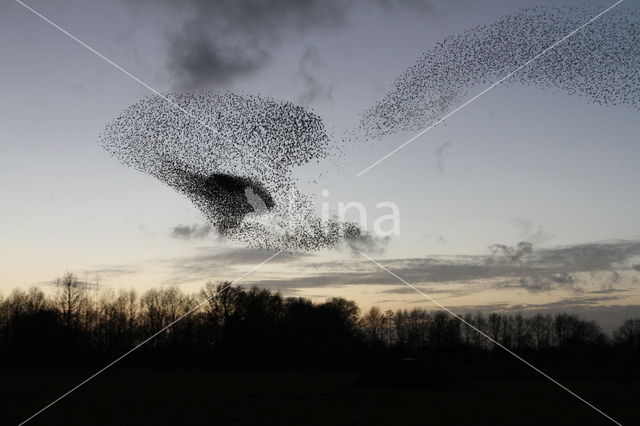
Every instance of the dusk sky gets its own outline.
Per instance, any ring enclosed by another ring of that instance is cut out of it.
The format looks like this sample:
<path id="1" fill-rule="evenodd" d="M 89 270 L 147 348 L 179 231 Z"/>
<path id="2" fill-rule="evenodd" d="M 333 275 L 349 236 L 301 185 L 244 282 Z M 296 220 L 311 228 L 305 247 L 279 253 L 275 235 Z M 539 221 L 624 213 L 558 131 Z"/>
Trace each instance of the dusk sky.
<path id="1" fill-rule="evenodd" d="M 574 310 L 610 323 L 640 311 L 640 203 L 638 192 L 640 151 L 638 109 L 629 105 L 603 106 L 557 90 L 515 84 L 498 86 L 360 177 L 356 174 L 412 136 L 410 132 L 392 135 L 377 143 L 348 146 L 340 168 L 328 163 L 296 170 L 302 190 L 335 211 L 340 203 L 359 201 L 367 208 L 367 226 L 390 211 L 375 204 L 392 201 L 399 208 L 399 234 L 361 249 L 443 304 L 459 310 Z M 204 231 L 206 220 L 187 198 L 150 176 L 121 165 L 98 145 L 99 133 L 125 108 L 153 93 L 15 1 L 0 2 L 0 185 L 2 196 L 0 292 L 5 295 L 15 288 L 43 287 L 69 270 L 111 288 L 132 287 L 139 289 L 174 284 L 193 291 L 210 280 L 234 280 L 274 253 L 245 247 Z M 334 142 L 359 123 L 361 113 L 385 95 L 397 77 L 445 37 L 490 23 L 525 6 L 559 4 L 545 1 L 358 1 L 347 7 L 341 2 L 325 2 L 321 8 L 285 2 L 268 10 L 245 9 L 228 2 L 214 10 L 206 2 L 132 1 L 30 1 L 25 3 L 150 86 L 164 93 L 210 90 L 262 95 L 308 107 L 322 118 Z M 344 248 L 317 252 L 282 254 L 243 280 L 246 285 L 254 284 L 320 300 L 336 295 L 354 299 L 365 308 L 373 303 L 384 308 L 431 306 L 425 299 L 351 249 Z M 602 10 L 614 3 L 575 1 L 570 4 Z M 640 10 L 640 3 L 627 0 L 615 12 Z M 517 256 L 519 242 L 530 242 L 531 251 Z M 486 88 L 479 85 L 463 101 Z"/>

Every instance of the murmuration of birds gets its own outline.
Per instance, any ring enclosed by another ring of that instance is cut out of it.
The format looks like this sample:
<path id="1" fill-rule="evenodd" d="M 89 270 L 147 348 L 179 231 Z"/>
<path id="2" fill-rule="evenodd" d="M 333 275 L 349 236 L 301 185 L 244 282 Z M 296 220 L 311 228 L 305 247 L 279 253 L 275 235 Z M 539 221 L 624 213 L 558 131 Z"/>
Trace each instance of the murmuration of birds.
<path id="1" fill-rule="evenodd" d="M 249 247 L 295 251 L 317 250 L 360 237 L 358 225 L 317 217 L 312 199 L 298 190 L 292 168 L 329 157 L 329 140 L 321 118 L 301 106 L 260 96 L 205 91 L 195 94 L 168 94 L 167 98 L 147 97 L 126 109 L 106 127 L 100 138 L 101 145 L 123 164 L 155 177 L 191 200 L 221 236 Z"/>
<path id="2" fill-rule="evenodd" d="M 493 24 L 480 26 L 448 37 L 423 54 L 417 61 L 395 80 L 387 94 L 364 113 L 357 129 L 349 134 L 347 141 L 374 141 L 399 132 L 417 132 L 436 123 L 468 98 L 473 88 L 484 88 L 502 79 L 589 21 L 603 9 L 588 7 L 560 6 L 556 7 L 535 7 L 523 9 L 514 14 L 503 17 Z M 592 22 L 537 58 L 506 80 L 505 85 L 531 85 L 582 97 L 587 101 L 605 106 L 626 105 L 637 110 L 640 106 L 640 12 L 619 6 Z"/>
<path id="3" fill-rule="evenodd" d="M 311 197 L 298 191 L 293 171 L 296 167 L 342 156 L 345 151 L 329 139 L 322 119 L 304 107 L 262 96 L 205 91 L 194 94 L 169 94 L 166 98 L 148 97 L 127 108 L 106 127 L 100 138 L 100 145 L 122 163 L 154 177 L 188 197 L 222 236 L 248 247 L 294 251 L 318 250 L 357 240 L 365 236 L 356 223 L 318 217 Z M 480 26 L 446 38 L 421 56 L 416 63 L 397 78 L 386 95 L 362 114 L 361 122 L 341 142 L 373 141 L 399 132 L 418 131 L 436 122 L 462 102 L 474 88 L 492 84 L 531 59 L 590 19 L 599 11 L 588 7 L 533 7 L 505 17 L 490 25 Z M 512 76 L 505 84 L 534 85 L 584 97 L 587 101 L 603 105 L 627 105 L 638 110 L 640 103 L 640 53 L 639 12 L 618 8 L 601 17 Z"/>

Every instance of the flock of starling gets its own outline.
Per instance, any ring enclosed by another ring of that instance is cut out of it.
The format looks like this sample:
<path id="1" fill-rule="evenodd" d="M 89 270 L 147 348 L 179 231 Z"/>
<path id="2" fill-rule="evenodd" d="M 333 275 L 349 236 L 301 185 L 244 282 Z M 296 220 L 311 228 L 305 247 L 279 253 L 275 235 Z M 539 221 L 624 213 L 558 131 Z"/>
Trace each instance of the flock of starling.
<path id="1" fill-rule="evenodd" d="M 297 190 L 293 168 L 341 154 L 330 142 L 321 118 L 303 107 L 269 98 L 207 91 L 195 94 L 171 94 L 164 97 L 148 97 L 129 107 L 106 127 L 100 138 L 101 145 L 123 164 L 153 176 L 188 197 L 223 236 L 246 246 L 297 251 L 316 250 L 363 237 L 357 225 L 318 217 L 311 198 Z M 481 26 L 447 38 L 426 53 L 395 81 L 387 95 L 364 113 L 355 133 L 350 133 L 349 139 L 373 140 L 402 131 L 418 131 L 437 121 L 462 102 L 472 89 L 493 83 L 507 75 L 586 22 L 597 12 L 589 8 L 527 8 L 487 26 Z M 588 25 L 514 74 L 505 84 L 532 84 L 586 97 L 588 101 L 606 105 L 625 104 L 637 109 L 640 105 L 640 42 L 638 13 L 631 10 L 614 10 Z"/>
<path id="2" fill-rule="evenodd" d="M 563 91 L 568 94 L 582 96 L 588 101 L 604 105 L 627 105 L 636 109 L 640 106 L 640 12 L 629 9 L 616 8 L 592 21 L 600 10 L 588 7 L 532 7 L 502 18 L 490 25 L 480 26 L 446 38 L 421 56 L 417 62 L 396 79 L 388 93 L 372 107 L 365 111 L 354 138 L 370 141 L 403 131 L 416 132 L 438 123 L 441 118 L 464 102 L 474 88 L 484 88 L 519 70 L 503 82 L 507 85 L 520 84 Z"/>
<path id="3" fill-rule="evenodd" d="M 359 236 L 359 229 L 353 224 L 344 224 L 332 219 L 322 220 L 317 216 L 311 199 L 296 189 L 296 180 L 292 174 L 294 168 L 329 156 L 329 141 L 322 119 L 300 106 L 263 97 L 209 92 L 194 94 L 171 94 L 164 97 L 147 97 L 126 109 L 106 127 L 100 138 L 101 145 L 122 163 L 156 178 L 188 197 L 215 227 L 220 235 L 250 247 L 275 248 L 295 251 L 316 250 Z"/>

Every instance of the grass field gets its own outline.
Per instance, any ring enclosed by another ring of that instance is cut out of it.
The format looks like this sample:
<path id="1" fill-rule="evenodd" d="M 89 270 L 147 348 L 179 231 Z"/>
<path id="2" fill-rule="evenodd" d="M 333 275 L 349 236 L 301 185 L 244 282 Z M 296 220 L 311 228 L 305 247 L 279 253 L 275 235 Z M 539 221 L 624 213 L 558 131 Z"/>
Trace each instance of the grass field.
<path id="1" fill-rule="evenodd" d="M 543 378 L 501 379 L 466 379 L 423 381 L 418 384 L 381 384 L 365 373 L 339 372 L 167 369 L 125 369 L 115 368 L 98 377 L 31 421 L 32 425 L 340 425 L 475 425 L 480 424 L 503 425 L 589 425 L 612 424 L 595 411 Z M 0 425 L 16 425 L 88 376 L 92 372 L 80 370 L 0 370 Z M 563 383 L 623 424 L 640 424 L 639 381 L 623 381 L 568 380 Z"/>

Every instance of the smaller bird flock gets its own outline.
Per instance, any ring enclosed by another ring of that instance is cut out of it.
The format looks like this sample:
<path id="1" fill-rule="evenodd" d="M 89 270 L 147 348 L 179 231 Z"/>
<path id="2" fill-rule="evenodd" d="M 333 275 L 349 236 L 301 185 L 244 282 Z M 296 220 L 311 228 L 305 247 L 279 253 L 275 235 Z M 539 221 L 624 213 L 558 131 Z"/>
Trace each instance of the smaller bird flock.
<path id="1" fill-rule="evenodd" d="M 396 79 L 387 95 L 364 113 L 358 127 L 346 138 L 349 142 L 374 140 L 400 132 L 417 132 L 434 123 L 463 102 L 473 88 L 486 86 L 500 80 L 597 15 L 601 10 L 589 7 L 536 7 L 523 9 L 512 15 L 503 17 L 491 25 L 480 26 L 446 38 L 421 56 L 417 62 Z M 587 101 L 603 105 L 626 105 L 635 109 L 640 109 L 640 13 L 629 9 L 617 8 L 604 15 L 541 56 L 504 82 L 508 85 L 521 84 L 561 90 L 567 94 L 583 96 Z"/>

